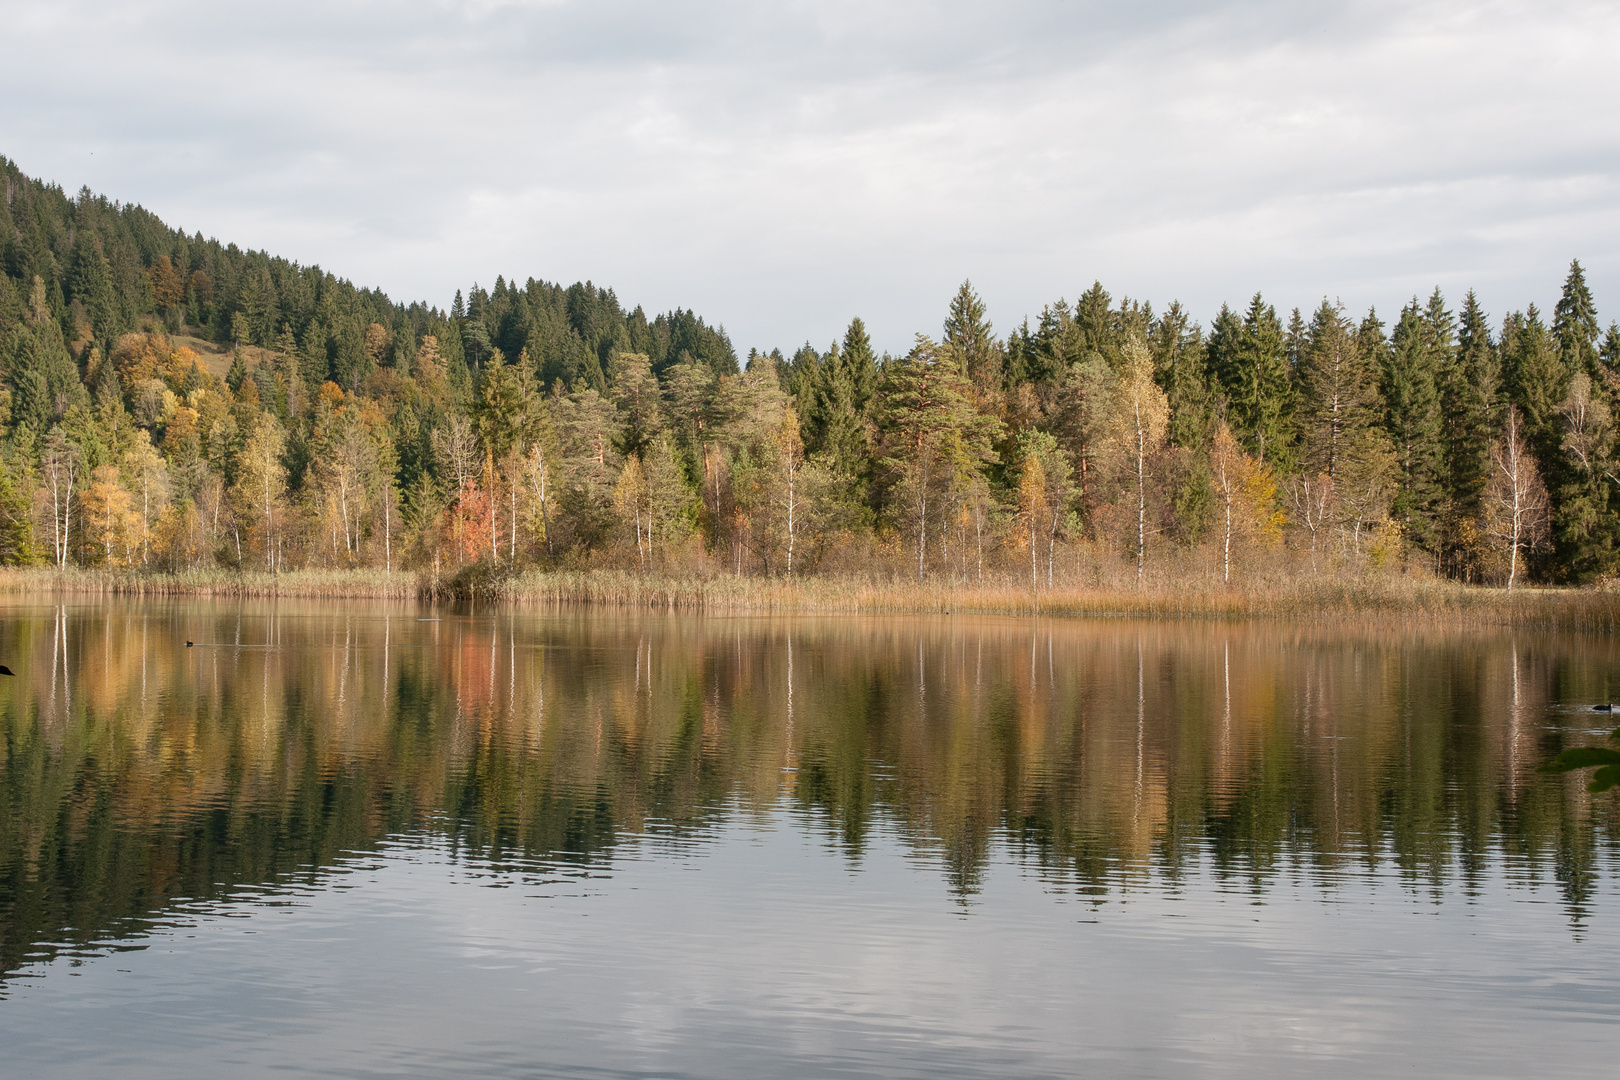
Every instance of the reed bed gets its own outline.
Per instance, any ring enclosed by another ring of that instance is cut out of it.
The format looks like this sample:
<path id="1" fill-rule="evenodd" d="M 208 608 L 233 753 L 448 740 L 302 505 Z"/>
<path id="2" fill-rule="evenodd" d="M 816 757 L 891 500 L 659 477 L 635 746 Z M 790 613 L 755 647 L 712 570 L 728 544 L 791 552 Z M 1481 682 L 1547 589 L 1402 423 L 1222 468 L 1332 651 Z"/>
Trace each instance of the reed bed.
<path id="1" fill-rule="evenodd" d="M 1552 630 L 1614 630 L 1620 626 L 1620 593 L 1591 589 L 1520 589 L 1515 592 L 1398 575 L 1352 579 L 1301 579 L 1237 588 L 1195 581 L 1158 583 L 1144 588 L 1072 585 L 1034 591 L 1026 584 L 931 581 L 920 587 L 915 581 L 827 576 L 787 580 L 738 577 L 674 578 L 600 570 L 584 572 L 525 573 L 506 579 L 493 597 L 520 603 L 661 608 L 743 613 L 806 612 L 841 613 L 1027 614 L 1091 617 L 1132 617 L 1188 619 L 1411 620 L 1468 625 L 1510 625 Z"/>
<path id="2" fill-rule="evenodd" d="M 431 582 L 415 574 L 368 569 L 309 569 L 277 574 L 199 570 L 170 574 L 84 569 L 0 569 L 0 592 L 52 592 L 163 597 L 296 597 L 330 599 L 466 599 L 540 606 L 589 606 L 733 613 L 795 613 L 1040 614 L 1048 616 L 1389 622 L 1394 620 L 1444 624 L 1611 632 L 1620 627 L 1620 590 L 1522 588 L 1512 592 L 1402 574 L 1339 577 L 1289 576 L 1233 588 L 1201 579 L 1156 581 L 1140 589 L 1115 580 L 1038 589 L 1012 579 L 989 582 L 931 580 L 923 585 L 898 577 L 838 575 L 774 578 L 642 574 L 627 570 L 528 571 Z"/>
<path id="3" fill-rule="evenodd" d="M 415 599 L 420 593 L 420 584 L 415 573 L 399 572 L 388 573 L 380 569 L 303 569 L 274 574 L 259 572 L 238 573 L 215 569 L 188 570 L 175 574 L 75 568 L 63 571 L 41 568 L 0 569 L 0 592 L 24 593 L 45 592 L 162 597 L 180 596 L 249 598 L 278 596 L 333 599 Z"/>

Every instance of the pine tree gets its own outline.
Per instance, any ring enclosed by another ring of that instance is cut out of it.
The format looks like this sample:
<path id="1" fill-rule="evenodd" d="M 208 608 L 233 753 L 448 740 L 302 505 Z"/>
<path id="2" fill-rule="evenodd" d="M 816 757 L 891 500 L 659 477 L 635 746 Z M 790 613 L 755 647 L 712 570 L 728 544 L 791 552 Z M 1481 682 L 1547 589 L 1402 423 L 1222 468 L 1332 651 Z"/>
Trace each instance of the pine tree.
<path id="1" fill-rule="evenodd" d="M 919 334 L 911 352 L 902 360 L 885 365 L 878 401 L 879 467 L 884 477 L 891 516 L 915 538 L 919 581 L 925 574 L 928 530 L 942 520 L 939 504 L 957 484 L 961 473 L 979 470 L 993 458 L 991 447 L 1001 428 L 998 421 L 977 411 L 972 402 L 973 387 L 955 363 L 931 339 Z"/>
<path id="2" fill-rule="evenodd" d="M 618 408 L 621 434 L 620 449 L 625 455 L 639 457 L 663 429 L 664 417 L 659 386 L 653 374 L 650 357 L 636 353 L 617 354 L 614 363 L 614 377 L 610 397 Z"/>

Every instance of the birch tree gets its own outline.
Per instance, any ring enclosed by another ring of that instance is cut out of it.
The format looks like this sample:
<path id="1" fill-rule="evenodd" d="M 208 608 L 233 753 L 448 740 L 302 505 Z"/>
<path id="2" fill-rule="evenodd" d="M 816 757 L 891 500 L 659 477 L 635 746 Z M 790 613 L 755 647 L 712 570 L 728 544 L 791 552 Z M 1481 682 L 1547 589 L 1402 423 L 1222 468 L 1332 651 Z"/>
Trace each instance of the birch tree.
<path id="1" fill-rule="evenodd" d="M 1536 463 L 1529 450 L 1522 420 L 1516 407 L 1509 405 L 1502 434 L 1492 448 L 1493 476 L 1487 491 L 1492 534 L 1505 546 L 1508 559 L 1507 589 L 1510 593 L 1518 578 L 1520 550 L 1530 550 L 1544 539 L 1548 521 L 1548 499 Z"/>
<path id="2" fill-rule="evenodd" d="M 1144 583 L 1147 489 L 1150 461 L 1164 443 L 1168 420 L 1168 399 L 1155 381 L 1151 354 L 1140 337 L 1134 336 L 1124 346 L 1122 371 L 1116 384 L 1112 415 L 1114 451 L 1124 459 L 1135 501 L 1136 521 L 1136 573 L 1138 588 Z"/>

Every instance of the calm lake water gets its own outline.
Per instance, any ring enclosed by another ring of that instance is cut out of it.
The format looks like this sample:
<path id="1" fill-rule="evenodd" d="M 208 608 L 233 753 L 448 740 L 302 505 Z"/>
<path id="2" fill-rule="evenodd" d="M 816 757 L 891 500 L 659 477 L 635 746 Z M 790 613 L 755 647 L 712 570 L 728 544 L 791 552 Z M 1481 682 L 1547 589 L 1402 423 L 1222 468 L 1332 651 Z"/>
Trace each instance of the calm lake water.
<path id="1" fill-rule="evenodd" d="M 1534 770 L 1565 745 L 1593 742 L 1610 724 L 1585 706 L 1620 695 L 1620 653 L 1613 638 L 1481 632 L 1316 630 L 1302 626 L 954 618 L 735 618 L 290 602 L 51 602 L 0 602 L 0 744 L 0 1074 L 8 1076 L 787 1077 L 1613 1076 L 1620 1016 L 1620 800 Z"/>

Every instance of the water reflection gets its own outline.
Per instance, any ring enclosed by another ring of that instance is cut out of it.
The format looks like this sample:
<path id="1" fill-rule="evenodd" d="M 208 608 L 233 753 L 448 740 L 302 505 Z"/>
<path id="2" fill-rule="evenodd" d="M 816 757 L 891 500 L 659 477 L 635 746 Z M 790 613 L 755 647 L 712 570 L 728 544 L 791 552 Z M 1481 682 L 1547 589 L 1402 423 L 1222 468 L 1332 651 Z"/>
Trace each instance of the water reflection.
<path id="1" fill-rule="evenodd" d="M 608 612 L 461 611 L 306 603 L 79 603 L 54 606 L 11 602 L 0 622 L 0 659 L 18 672 L 0 688 L 0 971 L 138 934 L 163 910 L 249 886 L 310 878 L 345 854 L 423 831 L 447 838 L 458 857 L 498 867 L 519 862 L 589 863 L 647 835 L 700 836 L 790 808 L 815 823 L 854 866 L 885 829 L 943 862 L 947 888 L 971 908 L 996 844 L 1011 850 L 1058 889 L 1101 903 L 1144 880 L 1173 880 L 1195 862 L 1262 898 L 1282 874 L 1323 883 L 1371 868 L 1396 868 L 1409 889 L 1439 897 L 1485 889 L 1493 864 L 1513 882 L 1555 882 L 1572 923 L 1581 925 L 1599 872 L 1614 864 L 1620 799 L 1586 795 L 1580 777 L 1538 776 L 1536 765 L 1600 725 L 1576 703 L 1610 699 L 1615 650 L 1609 639 L 1474 632 L 1317 631 L 1287 626 L 909 618 L 701 618 Z"/>

